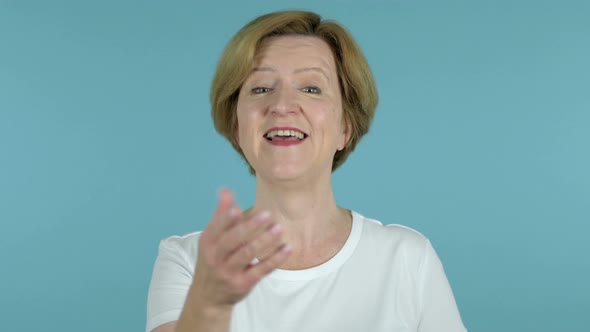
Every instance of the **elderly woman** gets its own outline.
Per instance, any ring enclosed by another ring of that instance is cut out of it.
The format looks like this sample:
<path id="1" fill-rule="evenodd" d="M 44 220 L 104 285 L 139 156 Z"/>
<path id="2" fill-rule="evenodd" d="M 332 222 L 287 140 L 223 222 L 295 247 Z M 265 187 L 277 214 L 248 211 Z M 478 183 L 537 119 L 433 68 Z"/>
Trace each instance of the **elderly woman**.
<path id="1" fill-rule="evenodd" d="M 256 178 L 256 194 L 254 206 L 244 212 L 238 208 L 229 189 L 219 193 L 219 205 L 205 230 L 180 237 L 172 237 L 162 241 L 150 285 L 146 331 L 230 331 L 234 332 L 345 331 L 446 331 L 465 331 L 450 287 L 441 264 L 429 241 L 419 233 L 405 227 L 384 224 L 337 205 L 332 191 L 331 174 L 348 156 L 368 129 L 376 108 L 377 95 L 371 72 L 361 51 L 349 33 L 340 25 L 309 12 L 288 11 L 264 15 L 247 24 L 229 43 L 220 60 L 211 90 L 212 114 L 216 128 L 246 160 Z"/>

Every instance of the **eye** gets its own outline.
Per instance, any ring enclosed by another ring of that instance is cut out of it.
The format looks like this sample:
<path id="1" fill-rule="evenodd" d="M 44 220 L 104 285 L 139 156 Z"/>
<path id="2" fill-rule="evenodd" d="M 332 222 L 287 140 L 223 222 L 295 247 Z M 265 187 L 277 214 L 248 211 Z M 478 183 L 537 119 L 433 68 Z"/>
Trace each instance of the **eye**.
<path id="1" fill-rule="evenodd" d="M 300 90 L 306 93 L 314 94 L 318 94 L 322 92 L 321 91 L 320 88 L 313 86 L 309 86 L 302 89 Z"/>
<path id="2" fill-rule="evenodd" d="M 256 87 L 251 90 L 251 92 L 254 94 L 261 94 L 266 93 L 271 91 L 271 89 L 270 88 L 262 87 Z"/>

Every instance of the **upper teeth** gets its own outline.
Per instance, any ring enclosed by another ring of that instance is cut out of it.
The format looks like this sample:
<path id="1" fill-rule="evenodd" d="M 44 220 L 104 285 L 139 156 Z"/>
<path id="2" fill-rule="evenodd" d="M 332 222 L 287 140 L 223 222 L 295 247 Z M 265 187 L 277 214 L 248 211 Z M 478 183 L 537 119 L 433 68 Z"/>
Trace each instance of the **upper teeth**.
<path id="1" fill-rule="evenodd" d="M 265 135 L 269 138 L 272 139 L 276 136 L 288 137 L 291 136 L 295 137 L 299 139 L 303 139 L 304 138 L 304 134 L 300 132 L 292 130 L 274 130 L 269 132 Z"/>

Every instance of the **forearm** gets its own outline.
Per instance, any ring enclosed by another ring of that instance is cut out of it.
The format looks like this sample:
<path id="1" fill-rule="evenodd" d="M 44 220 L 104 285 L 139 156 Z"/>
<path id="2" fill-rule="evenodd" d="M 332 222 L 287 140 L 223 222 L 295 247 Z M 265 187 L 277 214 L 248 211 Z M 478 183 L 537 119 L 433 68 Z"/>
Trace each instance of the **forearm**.
<path id="1" fill-rule="evenodd" d="M 203 331 L 210 332 L 229 332 L 233 306 L 219 307 L 212 307 L 207 305 L 200 300 L 194 289 L 192 289 L 189 293 L 182 312 L 176 327 L 176 332 L 199 332 Z"/>

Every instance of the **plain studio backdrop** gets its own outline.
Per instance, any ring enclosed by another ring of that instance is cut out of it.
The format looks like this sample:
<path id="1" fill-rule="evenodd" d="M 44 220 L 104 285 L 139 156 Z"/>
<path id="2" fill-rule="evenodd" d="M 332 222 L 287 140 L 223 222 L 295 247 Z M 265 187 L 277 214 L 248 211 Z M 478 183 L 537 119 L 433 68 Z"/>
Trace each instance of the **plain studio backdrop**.
<path id="1" fill-rule="evenodd" d="M 0 325 L 3 331 L 143 331 L 147 290 L 160 238 L 204 229 L 216 205 L 216 192 L 222 185 L 233 189 L 242 208 L 253 202 L 254 182 L 245 164 L 212 127 L 208 94 L 217 59 L 231 36 L 248 21 L 261 14 L 282 9 L 310 9 L 344 24 L 360 43 L 373 70 L 381 95 L 373 128 L 333 179 L 338 204 L 387 223 L 400 223 L 416 229 L 431 239 L 443 262 L 466 326 L 471 331 L 583 331 L 590 325 L 590 240 L 590 1 L 273 1 L 54 1 L 0 0 L 0 303 Z"/>

